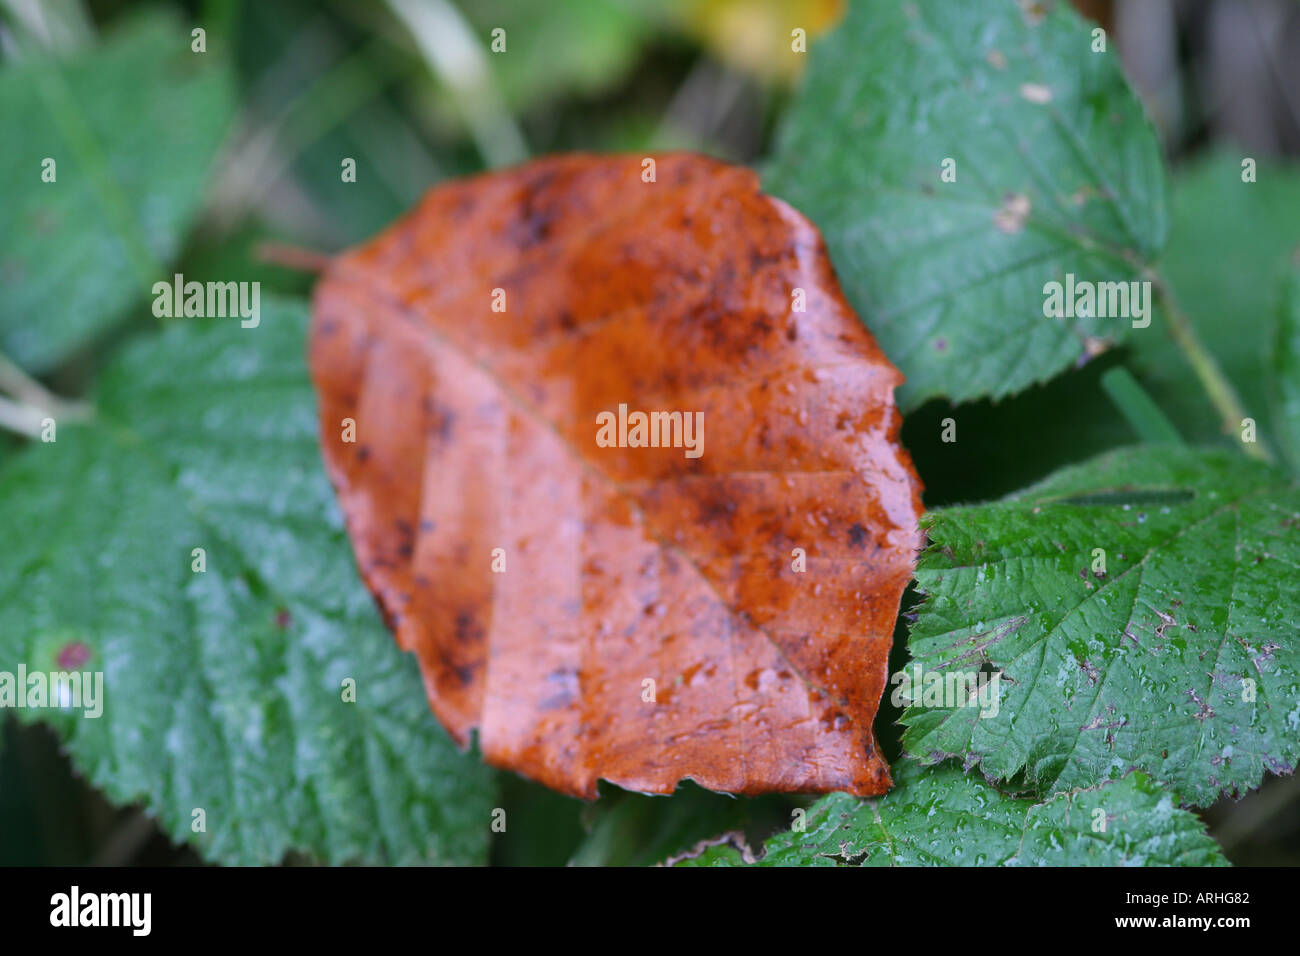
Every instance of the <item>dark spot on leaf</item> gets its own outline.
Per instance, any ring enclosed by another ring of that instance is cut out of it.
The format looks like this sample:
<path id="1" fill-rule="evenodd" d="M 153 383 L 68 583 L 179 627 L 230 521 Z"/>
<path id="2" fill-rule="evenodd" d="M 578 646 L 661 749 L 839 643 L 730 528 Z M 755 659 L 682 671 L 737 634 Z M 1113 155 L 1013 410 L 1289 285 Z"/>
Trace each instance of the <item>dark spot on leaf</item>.
<path id="1" fill-rule="evenodd" d="M 482 631 L 476 624 L 472 612 L 463 609 L 458 611 L 455 620 L 455 639 L 459 644 L 478 643 L 482 637 Z"/>
<path id="2" fill-rule="evenodd" d="M 61 670 L 68 671 L 78 669 L 91 658 L 91 650 L 87 645 L 81 642 L 70 642 L 62 647 L 57 656 L 58 664 Z"/>

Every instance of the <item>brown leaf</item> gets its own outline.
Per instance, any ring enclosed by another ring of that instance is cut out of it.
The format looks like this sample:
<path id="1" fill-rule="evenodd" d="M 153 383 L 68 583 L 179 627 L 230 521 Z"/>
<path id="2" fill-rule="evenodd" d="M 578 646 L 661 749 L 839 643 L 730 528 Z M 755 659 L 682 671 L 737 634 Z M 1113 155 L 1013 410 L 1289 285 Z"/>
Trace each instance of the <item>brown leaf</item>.
<path id="1" fill-rule="evenodd" d="M 594 799 L 600 777 L 631 790 L 666 794 L 687 776 L 709 789 L 737 793 L 844 790 L 861 795 L 882 793 L 891 783 L 870 729 L 885 685 L 892 629 L 919 543 L 920 483 L 896 439 L 899 422 L 892 391 L 902 380 L 842 297 L 818 231 L 790 206 L 760 193 L 752 172 L 694 155 L 657 156 L 656 182 L 644 182 L 641 157 L 560 156 L 438 187 L 414 211 L 374 240 L 334 261 L 317 288 L 311 350 L 326 462 L 340 498 L 361 570 L 403 647 L 417 654 L 433 711 L 461 746 L 476 728 L 485 759 L 568 793 Z M 604 447 L 598 443 L 598 414 L 637 411 L 703 413 L 702 455 L 683 447 Z M 806 552 L 806 572 L 795 571 L 796 548 Z M 805 293 L 806 312 L 791 307 L 797 289 Z M 355 421 L 355 442 L 345 440 L 346 418 Z"/>

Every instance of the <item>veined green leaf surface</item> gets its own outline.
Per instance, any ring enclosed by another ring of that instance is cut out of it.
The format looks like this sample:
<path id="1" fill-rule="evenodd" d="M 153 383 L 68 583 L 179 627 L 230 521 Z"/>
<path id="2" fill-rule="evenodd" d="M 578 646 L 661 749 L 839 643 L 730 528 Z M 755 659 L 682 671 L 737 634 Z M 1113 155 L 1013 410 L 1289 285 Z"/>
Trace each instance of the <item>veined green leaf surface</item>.
<path id="1" fill-rule="evenodd" d="M 905 711 L 904 747 L 928 762 L 957 754 L 995 780 L 1022 772 L 1046 794 L 1122 776 L 1137 767 L 1173 789 L 1182 801 L 1198 805 L 1257 786 L 1264 772 L 1290 773 L 1300 752 L 1300 652 L 1295 623 L 1300 616 L 1300 486 L 1286 474 L 1235 453 L 1157 446 L 1119 451 L 1065 470 L 1003 502 L 934 511 L 926 520 L 931 543 L 915 573 L 925 599 L 908 640 L 914 662 L 941 675 L 999 674 L 999 706 L 981 708 L 961 693 L 924 700 Z"/>
<path id="2" fill-rule="evenodd" d="M 1118 69 L 1115 50 L 1092 53 L 1092 26 L 1063 4 L 1025 6 L 1008 0 L 974 4 L 960 0 L 875 0 L 851 5 L 846 21 L 811 50 L 808 74 L 782 129 L 764 184 L 813 219 L 822 230 L 847 296 L 908 381 L 899 392 L 905 410 L 940 394 L 958 400 L 1009 395 L 1052 376 L 1128 335 L 1142 318 L 1098 314 L 1045 318 L 1046 283 L 1074 279 L 1093 283 L 1134 281 L 1163 244 L 1166 230 L 1165 185 L 1158 140 Z"/>
<path id="3" fill-rule="evenodd" d="M 119 320 L 130 305 L 147 302 L 153 282 L 172 279 L 165 267 L 178 255 L 184 235 L 202 205 L 205 183 L 234 112 L 232 81 L 220 52 L 192 53 L 190 35 L 171 14 L 153 12 L 134 18 L 109 36 L 101 48 L 72 61 L 36 60 L 0 69 L 0 111 L 11 133 L 0 158 L 0 350 L 33 371 L 45 371 Z"/>
<path id="4" fill-rule="evenodd" d="M 306 311 L 302 304 L 263 300 L 259 327 L 243 329 L 239 319 L 187 321 L 133 346 L 107 370 L 98 395 L 98 418 L 93 424 L 59 426 L 54 443 L 35 442 L 1 469 L 0 670 L 102 672 L 101 716 L 88 717 L 86 708 L 15 709 L 22 720 L 45 719 L 60 731 L 76 766 L 116 803 L 143 801 L 172 839 L 191 842 L 208 859 L 237 864 L 274 863 L 293 850 L 330 862 L 479 862 L 487 858 L 493 789 L 490 772 L 471 755 L 459 754 L 429 712 L 415 664 L 394 645 L 359 578 L 318 450 L 313 395 L 303 359 Z"/>

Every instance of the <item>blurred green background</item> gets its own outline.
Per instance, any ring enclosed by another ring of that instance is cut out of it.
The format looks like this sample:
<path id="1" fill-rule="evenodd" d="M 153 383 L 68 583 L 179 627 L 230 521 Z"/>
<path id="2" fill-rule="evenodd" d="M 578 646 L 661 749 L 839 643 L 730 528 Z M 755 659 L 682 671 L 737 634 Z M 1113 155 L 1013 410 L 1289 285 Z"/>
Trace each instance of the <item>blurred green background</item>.
<path id="1" fill-rule="evenodd" d="M 142 36 L 122 54 L 123 97 L 139 96 L 130 85 L 207 82 L 176 68 L 137 31 L 151 22 L 182 37 L 202 27 L 207 55 L 223 74 L 210 91 L 210 113 L 186 118 L 149 166 L 115 171 L 148 179 L 162 197 L 158 221 L 172 224 L 122 252 L 126 259 L 174 250 L 175 272 L 227 280 L 260 280 L 266 293 L 309 294 L 312 274 L 284 266 L 285 247 L 328 254 L 374 235 L 441 180 L 557 151 L 694 149 L 736 162 L 760 163 L 800 67 L 789 51 L 789 23 L 804 25 L 814 37 L 842 14 L 840 0 L 395 0 L 386 3 L 231 0 L 173 3 L 0 0 L 0 53 L 5 71 L 51 57 L 74 65 L 120 36 Z M 1239 253 L 1224 311 L 1265 309 L 1250 269 L 1267 273 L 1298 236 L 1254 236 L 1248 211 L 1216 200 L 1201 171 L 1245 153 L 1286 171 L 1290 178 L 1261 201 L 1300 205 L 1294 157 L 1300 154 L 1300 6 L 1290 0 L 1146 0 L 1126 3 L 1082 2 L 1075 4 L 1108 27 L 1175 165 L 1173 280 L 1181 268 L 1203 297 L 1227 296 L 1197 263 L 1223 259 L 1202 237 L 1228 235 Z M 938 425 L 952 406 L 933 401 L 909 418 L 903 436 L 926 483 L 928 507 L 1005 494 L 1072 460 L 1134 440 L 1097 382 L 1124 355 L 1111 355 L 1006 402 L 964 405 L 962 445 L 937 448 Z M 737 800 L 689 788 L 670 801 L 612 792 L 592 808 L 503 774 L 506 806 L 522 832 L 550 834 L 547 840 L 496 842 L 495 863 L 649 863 L 723 830 L 742 826 L 757 837 L 787 823 L 796 798 Z M 170 844 L 137 807 L 113 808 L 76 776 L 50 731 L 5 721 L 0 749 L 0 864 L 195 864 L 194 852 Z M 1293 777 L 1269 777 L 1260 791 L 1204 811 L 1213 835 L 1238 864 L 1300 864 L 1300 783 Z M 131 336 L 156 327 L 145 302 L 125 301 L 111 322 L 83 328 L 72 314 L 57 330 L 68 347 L 56 351 L 46 341 L 9 341 L 57 394 L 84 394 L 101 356 Z M 7 283 L 5 249 L 39 240 L 0 210 L 0 283 Z M 59 88 L 41 90 L 31 120 L 59 122 Z M 887 753 L 897 755 L 896 713 L 885 700 L 877 726 Z M 6 142 L 20 142 L 26 130 L 20 105 L 0 116 Z M 62 244 L 55 266 L 72 269 L 95 249 Z M 1158 398 L 1179 424 L 1180 388 L 1175 378 Z M 1204 330 L 1212 346 L 1232 350 L 1232 324 Z M 1004 435 L 1031 435 L 1033 448 L 1012 450 Z M 340 162 L 356 159 L 356 182 L 341 182 Z M 490 49 L 495 28 L 505 29 L 506 53 Z M 0 456 L 18 439 L 0 431 Z M 119 295 L 108 281 L 95 295 Z M 905 663 L 897 640 L 893 667 Z M 206 157 L 194 168 L 187 149 Z"/>

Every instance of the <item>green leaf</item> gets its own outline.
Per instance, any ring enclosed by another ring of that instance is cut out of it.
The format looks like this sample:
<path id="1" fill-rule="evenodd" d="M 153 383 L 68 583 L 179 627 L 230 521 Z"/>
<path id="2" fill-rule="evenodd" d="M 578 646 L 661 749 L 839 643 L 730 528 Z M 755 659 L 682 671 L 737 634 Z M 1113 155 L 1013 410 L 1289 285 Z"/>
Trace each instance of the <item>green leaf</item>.
<path id="1" fill-rule="evenodd" d="M 231 78 L 217 53 L 191 53 L 189 33 L 170 15 L 154 11 L 114 33 L 102 48 L 74 61 L 36 60 L 0 71 L 0 113 L 11 131 L 20 131 L 0 154 L 0 273 L 6 293 L 0 300 L 0 349 L 31 370 L 46 371 L 120 319 L 127 307 L 146 301 L 153 283 L 168 278 L 164 266 L 176 256 L 186 231 L 201 206 L 206 179 L 233 112 Z M 56 181 L 42 181 L 43 160 L 55 160 Z"/>
<path id="2" fill-rule="evenodd" d="M 1300 599 L 1295 583 L 1300 561 L 1300 486 L 1276 470 L 1236 454 L 1161 446 L 1120 451 L 1059 472 L 1034 488 L 1000 502 L 937 511 L 926 518 L 931 543 L 915 574 L 926 599 L 908 640 L 921 674 L 953 675 L 953 692 L 941 698 L 934 677 L 892 677 L 896 692 L 931 687 L 935 694 L 904 712 L 904 748 L 930 762 L 959 753 L 991 779 L 1007 779 L 1023 770 L 1043 794 L 1092 784 L 1140 769 L 1173 788 L 1182 801 L 1198 805 L 1257 786 L 1264 771 L 1291 773 L 1300 750 L 1300 649 L 1295 638 Z M 980 707 L 961 692 L 957 679 L 981 671 L 1001 674 L 998 706 Z"/>
<path id="3" fill-rule="evenodd" d="M 1295 210 L 1300 209 L 1300 165 L 1263 162 L 1258 166 L 1256 183 L 1242 183 L 1242 156 L 1219 153 L 1207 156 L 1177 170 L 1172 180 L 1171 231 L 1159 268 L 1203 343 L 1238 392 L 1247 415 L 1256 419 L 1260 440 L 1272 443 L 1280 425 L 1273 416 L 1267 389 L 1273 325 L 1264 318 L 1276 314 L 1279 277 L 1300 246 Z M 1150 328 L 1135 330 L 1128 341 L 1136 373 L 1155 401 L 1189 440 L 1201 442 L 1223 441 L 1219 415 L 1202 389 L 1195 386 L 1195 373 L 1165 327 L 1165 317 L 1157 311 Z M 1236 444 L 1241 435 L 1228 436 Z"/>
<path id="4" fill-rule="evenodd" d="M 768 840 L 759 866 L 914 866 L 923 865 L 977 866 L 992 865 L 1113 866 L 1227 865 L 1197 817 L 1175 807 L 1171 798 L 1139 773 L 1097 787 L 1062 793 L 1043 803 L 1009 796 L 952 766 L 925 771 L 909 760 L 896 770 L 896 787 L 881 799 L 861 801 L 840 793 L 822 799 L 810 809 L 802 831 L 789 830 Z M 719 845 L 682 864 L 696 866 L 735 866 L 745 862 L 736 848 Z"/>
<path id="5" fill-rule="evenodd" d="M 1283 281 L 1280 302 L 1279 319 L 1273 353 L 1271 376 L 1276 412 L 1278 441 L 1293 469 L 1300 473 L 1300 258 Z"/>
<path id="6" fill-rule="evenodd" d="M 812 50 L 809 73 L 783 127 L 764 185 L 808 215 L 821 229 L 848 297 L 908 381 L 898 394 L 906 410 L 941 394 L 962 401 L 982 396 L 1003 397 L 1046 379 L 1132 332 L 1131 318 L 1044 318 L 1045 284 L 1072 275 L 1091 282 L 1134 280 L 1163 244 L 1166 228 L 1163 170 L 1156 136 L 1116 66 L 1115 53 L 1091 53 L 1091 27 L 1061 2 L 1040 18 L 1010 0 L 979 4 L 950 0 L 921 3 L 882 0 L 851 5 L 847 21 Z M 956 160 L 956 182 L 940 181 L 944 160 Z"/>
<path id="7" fill-rule="evenodd" d="M 305 306 L 264 300 L 259 328 L 242 329 L 239 320 L 185 321 L 129 349 L 103 376 L 95 425 L 59 427 L 56 443 L 35 443 L 0 472 L 0 499 L 6 502 L 0 541 L 0 669 L 49 672 L 65 652 L 90 655 L 80 669 L 103 672 L 103 715 L 89 719 L 82 711 L 18 710 L 23 719 L 46 719 L 60 731 L 77 766 L 116 803 L 144 800 L 173 840 L 189 840 L 208 858 L 229 863 L 273 863 L 294 849 L 331 862 L 479 862 L 487 856 L 493 791 L 489 770 L 456 750 L 430 714 L 414 662 L 399 651 L 358 578 L 345 531 L 319 457 L 313 394 L 304 363 Z M 190 830 L 197 808 L 206 811 L 206 833 Z M 343 700 L 346 680 L 355 680 L 355 704 Z M 207 570 L 195 572 L 196 548 L 203 548 Z"/>

